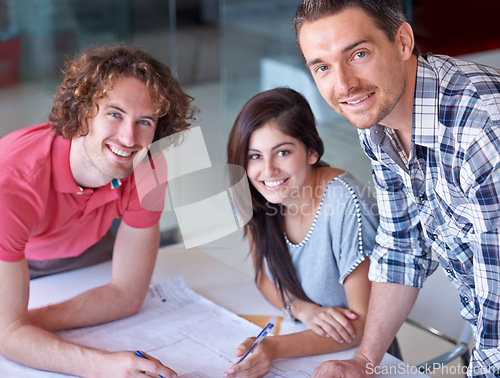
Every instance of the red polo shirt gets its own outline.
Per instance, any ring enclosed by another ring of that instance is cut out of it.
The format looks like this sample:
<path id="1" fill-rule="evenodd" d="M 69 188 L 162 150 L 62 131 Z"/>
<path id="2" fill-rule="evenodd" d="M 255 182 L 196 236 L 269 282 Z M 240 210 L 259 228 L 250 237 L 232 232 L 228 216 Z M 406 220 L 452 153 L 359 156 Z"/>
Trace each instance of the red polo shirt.
<path id="1" fill-rule="evenodd" d="M 133 177 L 133 173 L 121 181 L 121 185 L 114 189 L 109 185 L 98 188 L 81 190 L 74 180 L 70 170 L 69 157 L 71 141 L 55 135 L 48 124 L 23 128 L 0 139 L 0 261 L 18 261 L 25 258 L 36 260 L 44 260 L 77 256 L 101 239 L 109 229 L 114 218 L 120 218 L 131 227 L 140 228 L 151 227 L 159 221 L 161 212 L 144 210 L 140 205 Z"/>

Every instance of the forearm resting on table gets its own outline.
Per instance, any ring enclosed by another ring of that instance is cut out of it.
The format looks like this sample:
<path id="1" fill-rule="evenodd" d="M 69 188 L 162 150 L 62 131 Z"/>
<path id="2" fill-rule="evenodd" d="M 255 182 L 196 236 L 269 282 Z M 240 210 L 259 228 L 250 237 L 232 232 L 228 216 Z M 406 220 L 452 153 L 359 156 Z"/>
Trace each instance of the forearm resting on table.
<path id="1" fill-rule="evenodd" d="M 71 328 L 89 326 L 120 319 L 134 314 L 140 309 L 148 289 L 157 253 L 158 225 L 145 229 L 137 229 L 129 227 L 123 221 L 116 237 L 112 266 L 112 279 L 110 283 L 90 290 L 64 302 L 29 312 L 30 319 L 34 323 L 45 329 L 52 331 Z M 137 251 L 141 251 L 141 256 L 138 260 Z"/>
<path id="2" fill-rule="evenodd" d="M 0 333 L 0 338 L 2 341 L 0 348 L 1 355 L 11 360 L 34 368 L 68 374 L 76 375 L 81 374 L 82 371 L 91 372 L 91 368 L 92 362 L 96 362 L 106 353 L 69 343 L 59 338 L 53 334 L 29 323 L 20 321 L 18 324 L 11 324 Z"/>
<path id="3" fill-rule="evenodd" d="M 60 372 L 73 375 L 81 373 L 84 369 L 91 372 L 85 366 L 102 360 L 105 353 L 86 348 L 66 342 L 50 332 L 41 328 L 37 324 L 32 322 L 27 310 L 29 294 L 29 272 L 25 259 L 17 262 L 0 262 L 0 276 L 4 281 L 4 285 L 0 286 L 0 343 L 0 355 L 22 364 L 36 368 Z"/>
<path id="4" fill-rule="evenodd" d="M 291 358 L 335 352 L 349 349 L 359 345 L 363 335 L 363 330 L 362 321 L 352 321 L 356 329 L 356 336 L 351 343 L 338 343 L 332 338 L 320 336 L 310 330 L 306 330 L 301 332 L 285 335 L 275 336 L 266 338 L 265 340 L 273 350 L 273 359 L 287 358 Z"/>
<path id="5" fill-rule="evenodd" d="M 63 302 L 45 307 L 29 310 L 29 316 L 31 323 L 44 329 L 50 331 L 90 326 L 120 319 L 135 314 L 140 308 L 145 297 L 139 293 L 133 295 L 116 285 L 111 283 L 106 285 L 87 291 L 75 297 Z"/>
<path id="6" fill-rule="evenodd" d="M 372 282 L 367 319 L 366 320 L 364 336 L 357 352 L 370 361 L 374 366 L 378 366 L 405 319 L 412 308 L 418 294 L 418 289 L 413 287 L 391 283 L 382 283 Z"/>

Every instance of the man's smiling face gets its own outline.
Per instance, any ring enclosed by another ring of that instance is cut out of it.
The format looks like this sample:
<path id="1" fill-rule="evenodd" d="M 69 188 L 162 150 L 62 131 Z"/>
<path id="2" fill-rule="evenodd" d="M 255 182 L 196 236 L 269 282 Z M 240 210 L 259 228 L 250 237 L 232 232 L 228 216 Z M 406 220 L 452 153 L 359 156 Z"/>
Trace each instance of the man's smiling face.
<path id="1" fill-rule="evenodd" d="M 299 42 L 308 67 L 322 96 L 332 108 L 359 129 L 369 128 L 390 116 L 405 91 L 405 80 L 404 61 L 398 41 L 392 42 L 382 30 L 376 25 L 374 20 L 363 11 L 357 8 L 348 8 L 338 13 L 321 18 L 316 21 L 304 23 L 299 35 Z"/>
<path id="2" fill-rule="evenodd" d="M 88 135 L 74 138 L 72 144 L 72 171 L 76 182 L 82 187 L 95 187 L 104 185 L 114 178 L 122 179 L 128 176 L 133 170 L 133 159 L 138 152 L 151 144 L 154 136 L 158 119 L 156 106 L 149 97 L 145 84 L 135 78 L 125 77 L 116 80 L 111 90 L 106 91 L 105 96 L 97 102 L 97 112 L 94 117 L 88 119 Z"/>

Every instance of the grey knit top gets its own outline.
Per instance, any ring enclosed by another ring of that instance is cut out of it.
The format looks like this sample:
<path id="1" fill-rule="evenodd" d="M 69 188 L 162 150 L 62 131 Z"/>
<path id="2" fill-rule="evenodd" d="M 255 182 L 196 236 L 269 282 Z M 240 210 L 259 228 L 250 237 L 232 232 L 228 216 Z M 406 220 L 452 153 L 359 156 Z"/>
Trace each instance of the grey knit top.
<path id="1" fill-rule="evenodd" d="M 350 173 L 343 173 L 332 180 L 326 188 L 315 218 L 306 237 L 299 244 L 293 244 L 285 237 L 298 277 L 305 292 L 311 300 L 322 306 L 329 306 L 348 307 L 343 285 L 344 280 L 373 249 L 378 221 L 376 204 L 369 195 L 368 188 L 362 185 Z"/>

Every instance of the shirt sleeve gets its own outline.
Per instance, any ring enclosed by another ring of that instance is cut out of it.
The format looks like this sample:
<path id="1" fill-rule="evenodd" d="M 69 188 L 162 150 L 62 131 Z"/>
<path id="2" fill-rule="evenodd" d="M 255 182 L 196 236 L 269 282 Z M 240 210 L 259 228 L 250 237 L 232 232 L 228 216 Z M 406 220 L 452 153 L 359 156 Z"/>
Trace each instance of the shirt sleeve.
<path id="1" fill-rule="evenodd" d="M 370 280 L 376 282 L 397 283 L 420 288 L 425 280 L 437 267 L 437 262 L 432 260 L 431 248 L 422 233 L 422 228 L 416 206 L 406 193 L 402 180 L 399 176 L 376 160 L 372 154 L 373 179 L 376 190 L 380 224 L 377 232 L 375 248 L 371 256 L 371 261 L 369 275 Z M 365 150 L 370 148 L 365 145 Z"/>
<path id="2" fill-rule="evenodd" d="M 128 192 L 129 192 L 127 205 L 126 209 L 122 215 L 122 220 L 128 225 L 135 228 L 148 228 L 158 223 L 160 219 L 162 211 L 150 210 L 152 208 L 158 208 L 158 206 L 151 206 L 148 204 L 152 203 L 151 199 L 148 199 L 147 195 L 155 197 L 155 202 L 157 202 L 160 196 L 163 202 L 164 200 L 166 184 L 163 186 L 156 189 L 154 193 L 150 192 L 145 195 L 142 203 L 139 197 L 134 177 L 131 177 L 129 184 Z"/>
<path id="3" fill-rule="evenodd" d="M 469 245 L 472 250 L 473 258 L 474 285 L 476 298 L 474 311 L 477 315 L 477 332 L 475 332 L 475 348 L 472 354 L 471 366 L 492 372 L 495 367 L 500 366 L 500 241 L 500 177 L 499 173 L 500 161 L 500 155 L 497 148 L 492 148 L 492 140 L 498 141 L 500 137 L 497 132 L 498 127 L 491 127 L 479 135 L 467 150 L 461 173 L 461 188 L 468 197 L 468 204 L 461 209 L 461 213 L 473 227 L 469 233 L 471 241 Z"/>
<path id="4" fill-rule="evenodd" d="M 500 335 L 500 251 L 499 247 L 500 241 L 500 229 L 490 231 L 480 234 L 476 242 L 471 243 L 474 251 L 474 281 L 478 308 L 476 308 L 477 317 L 477 332 L 475 332 L 475 346 L 472 356 L 471 365 L 477 368 L 481 367 L 485 371 L 493 371 L 494 368 L 500 366 L 500 349 L 499 345 Z M 500 370 L 497 370 L 498 375 Z"/>
<path id="5" fill-rule="evenodd" d="M 0 215 L 0 255 L 0 260 L 10 262 L 21 261 L 24 257 L 25 248 L 32 231 L 39 222 L 41 218 L 41 212 L 43 208 L 43 202 L 39 197 L 36 191 L 27 183 L 13 172 L 10 172 L 8 168 L 2 166 L 3 172 L 0 178 Z"/>
<path id="6" fill-rule="evenodd" d="M 335 229 L 338 230 L 337 221 L 341 224 L 340 231 L 337 236 L 339 239 L 339 248 L 332 248 L 339 272 L 339 283 L 342 284 L 347 276 L 365 259 L 365 256 L 370 255 L 374 245 L 375 236 L 377 224 L 376 213 L 376 206 L 365 197 L 359 195 L 357 186 L 338 178 L 342 184 L 334 186 L 339 192 L 330 197 L 340 202 L 338 208 L 341 212 L 341 219 L 334 217 L 330 219 L 332 235 L 336 235 Z"/>

